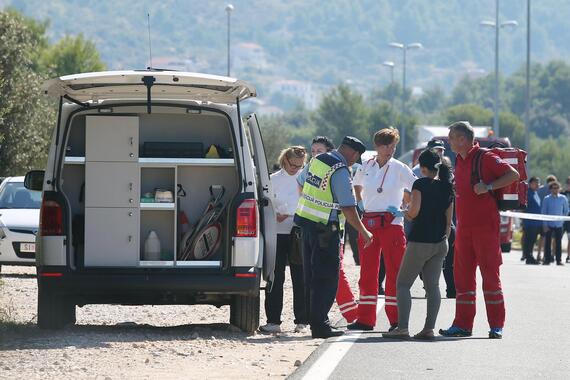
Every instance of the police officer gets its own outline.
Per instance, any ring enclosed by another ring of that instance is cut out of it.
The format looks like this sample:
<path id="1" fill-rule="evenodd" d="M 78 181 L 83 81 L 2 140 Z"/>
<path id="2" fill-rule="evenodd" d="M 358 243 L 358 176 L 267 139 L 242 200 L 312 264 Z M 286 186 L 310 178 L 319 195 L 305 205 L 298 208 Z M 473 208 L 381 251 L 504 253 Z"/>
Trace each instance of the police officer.
<path id="1" fill-rule="evenodd" d="M 357 229 L 368 246 L 372 240 L 372 235 L 364 226 L 358 216 L 349 167 L 354 164 L 365 150 L 364 144 L 356 138 L 348 136 L 343 139 L 339 149 L 317 155 L 296 179 L 303 188 L 296 212 L 295 223 L 300 225 L 303 243 L 304 268 L 307 310 L 309 314 L 309 321 L 313 338 L 327 338 L 342 335 L 342 331 L 332 331 L 328 317 L 328 313 L 334 301 L 337 290 L 340 259 L 340 246 L 345 220 Z"/>

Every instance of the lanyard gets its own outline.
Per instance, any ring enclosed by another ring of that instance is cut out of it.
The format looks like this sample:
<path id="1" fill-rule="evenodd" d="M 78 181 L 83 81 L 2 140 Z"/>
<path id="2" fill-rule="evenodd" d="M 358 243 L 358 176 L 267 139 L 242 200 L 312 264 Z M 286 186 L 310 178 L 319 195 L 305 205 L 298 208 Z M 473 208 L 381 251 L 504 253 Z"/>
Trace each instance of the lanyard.
<path id="1" fill-rule="evenodd" d="M 390 165 L 387 165 L 386 169 L 383 176 L 380 186 L 377 190 L 378 193 L 382 193 L 383 191 L 383 185 L 387 174 L 389 170 Z"/>

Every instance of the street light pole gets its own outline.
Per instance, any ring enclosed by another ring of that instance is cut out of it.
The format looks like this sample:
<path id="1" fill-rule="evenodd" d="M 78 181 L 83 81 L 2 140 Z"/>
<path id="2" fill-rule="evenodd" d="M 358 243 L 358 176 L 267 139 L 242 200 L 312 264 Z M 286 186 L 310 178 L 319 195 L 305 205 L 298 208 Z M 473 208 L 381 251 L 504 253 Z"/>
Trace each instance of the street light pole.
<path id="1" fill-rule="evenodd" d="M 419 49 L 424 48 L 422 44 L 417 42 L 415 43 L 411 43 L 406 45 L 402 43 L 392 42 L 388 46 L 400 49 L 403 51 L 403 75 L 402 86 L 403 84 L 402 93 L 402 116 L 404 116 L 406 112 L 406 62 L 407 50 L 414 49 Z M 406 123 L 403 121 L 402 126 L 401 151 L 406 153 Z"/>
<path id="2" fill-rule="evenodd" d="M 510 20 L 499 24 L 499 0 L 495 0 L 495 21 L 482 21 L 480 25 L 495 28 L 495 72 L 494 95 L 494 106 L 493 129 L 495 136 L 500 137 L 499 112 L 500 108 L 499 89 L 499 29 L 509 26 L 516 27 L 518 24 L 518 22 L 514 20 Z"/>
<path id="3" fill-rule="evenodd" d="M 390 84 L 393 84 L 394 82 L 394 69 L 395 65 L 393 61 L 384 61 L 382 64 L 382 65 L 387 67 L 390 69 L 391 75 L 391 80 Z"/>
<path id="4" fill-rule="evenodd" d="M 531 42 L 530 38 L 531 34 L 531 0 L 527 0 L 527 41 L 526 64 L 526 80 L 525 103 L 525 149 L 528 154 L 530 147 L 529 137 L 530 131 L 530 67 L 530 52 Z M 527 168 L 529 165 L 527 162 Z"/>
<path id="5" fill-rule="evenodd" d="M 229 78 L 230 74 L 230 69 L 231 65 L 230 56 L 230 25 L 231 13 L 234 9 L 234 7 L 232 4 L 228 4 L 225 9 L 227 14 L 227 75 Z"/>

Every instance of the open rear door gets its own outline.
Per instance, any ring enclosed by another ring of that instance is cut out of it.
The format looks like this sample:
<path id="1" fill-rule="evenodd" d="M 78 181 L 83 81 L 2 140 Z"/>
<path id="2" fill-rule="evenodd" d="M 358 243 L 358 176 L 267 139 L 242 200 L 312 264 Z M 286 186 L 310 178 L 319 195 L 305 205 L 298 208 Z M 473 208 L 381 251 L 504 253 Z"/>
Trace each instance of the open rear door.
<path id="1" fill-rule="evenodd" d="M 273 283 L 276 255 L 276 245 L 277 241 L 276 226 L 276 216 L 272 201 L 273 193 L 270 180 L 268 167 L 262 138 L 256 115 L 251 113 L 247 118 L 247 122 L 248 130 L 253 148 L 253 153 L 256 170 L 259 199 L 259 208 L 261 223 L 260 229 L 263 246 L 263 279 L 270 283 Z"/>

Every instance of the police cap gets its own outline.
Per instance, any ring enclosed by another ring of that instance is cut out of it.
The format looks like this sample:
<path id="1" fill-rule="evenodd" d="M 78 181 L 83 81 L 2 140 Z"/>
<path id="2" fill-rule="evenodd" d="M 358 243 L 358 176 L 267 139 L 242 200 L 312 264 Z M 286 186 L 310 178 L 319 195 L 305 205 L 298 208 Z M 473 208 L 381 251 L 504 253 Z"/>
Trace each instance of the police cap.
<path id="1" fill-rule="evenodd" d="M 430 140 L 427 145 L 427 148 L 430 149 L 430 148 L 435 149 L 440 149 L 445 150 L 445 145 L 443 141 L 441 140 Z"/>
<path id="2" fill-rule="evenodd" d="M 350 136 L 346 136 L 342 141 L 342 144 L 350 147 L 361 154 L 365 152 L 366 151 L 366 147 L 365 146 L 358 138 Z"/>

